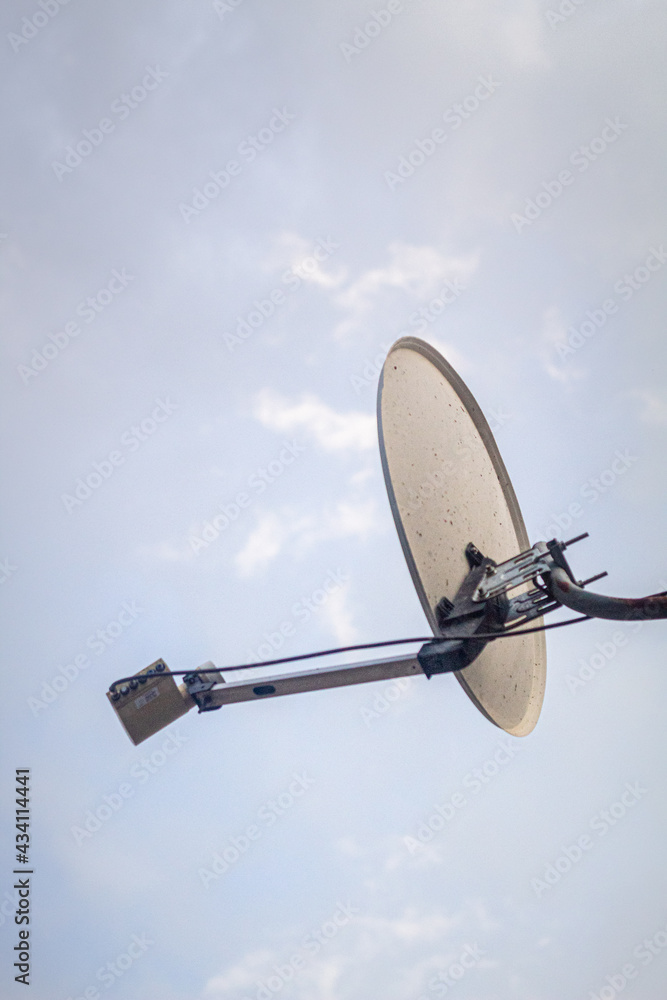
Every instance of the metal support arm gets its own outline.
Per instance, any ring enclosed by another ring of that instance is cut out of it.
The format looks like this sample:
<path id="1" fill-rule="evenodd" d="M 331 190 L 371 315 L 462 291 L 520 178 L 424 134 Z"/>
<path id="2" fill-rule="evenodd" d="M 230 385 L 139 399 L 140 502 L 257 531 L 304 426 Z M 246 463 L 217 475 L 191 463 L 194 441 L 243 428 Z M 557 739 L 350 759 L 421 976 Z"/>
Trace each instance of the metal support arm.
<path id="1" fill-rule="evenodd" d="M 217 684 L 200 696 L 200 711 L 211 711 L 228 704 L 246 701 L 253 701 L 310 691 L 321 690 L 406 676 L 420 675 L 422 671 L 416 656 L 379 659 L 342 666 L 327 667 L 316 670 L 292 674 Z"/>

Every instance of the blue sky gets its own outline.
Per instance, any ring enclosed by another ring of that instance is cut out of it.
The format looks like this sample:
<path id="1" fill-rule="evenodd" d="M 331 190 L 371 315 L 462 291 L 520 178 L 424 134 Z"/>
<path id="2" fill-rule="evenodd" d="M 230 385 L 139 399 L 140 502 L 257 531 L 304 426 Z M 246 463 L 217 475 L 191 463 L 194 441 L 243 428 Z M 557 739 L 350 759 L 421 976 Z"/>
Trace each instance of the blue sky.
<path id="1" fill-rule="evenodd" d="M 389 345 L 406 332 L 427 339 L 456 367 L 485 411 L 512 479 L 531 539 L 591 532 L 571 558 L 581 578 L 608 569 L 605 592 L 631 597 L 667 589 L 665 395 L 664 5 L 646 0 L 546 0 L 305 4 L 281 3 L 12 3 L 2 11 L 5 145 L 1 231 L 4 411 L 0 606 L 4 629 L 3 842 L 13 843 L 13 768 L 32 768 L 33 998 L 350 1000 L 359 997 L 541 1000 L 616 995 L 662 1000 L 667 967 L 664 626 L 597 622 L 549 635 L 547 696 L 536 732 L 516 741 L 485 722 L 452 677 L 351 688 L 189 715 L 138 748 L 129 743 L 104 695 L 111 681 L 163 657 L 172 670 L 258 660 L 271 646 L 291 655 L 333 645 L 423 634 L 425 623 L 392 523 L 377 448 L 375 402 L 379 367 Z M 3 995 L 23 995 L 13 980 L 13 856 L 6 851 L 0 893 Z"/>

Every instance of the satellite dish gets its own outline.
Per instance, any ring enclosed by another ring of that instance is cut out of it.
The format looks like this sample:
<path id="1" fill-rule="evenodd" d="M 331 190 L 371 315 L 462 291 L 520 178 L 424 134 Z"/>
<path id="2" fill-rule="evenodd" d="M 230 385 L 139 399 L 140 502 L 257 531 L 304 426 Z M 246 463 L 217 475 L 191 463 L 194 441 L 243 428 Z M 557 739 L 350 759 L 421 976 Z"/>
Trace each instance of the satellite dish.
<path id="1" fill-rule="evenodd" d="M 474 397 L 457 373 L 433 347 L 418 339 L 405 336 L 391 347 L 380 376 L 377 407 L 380 453 L 389 500 L 399 538 L 417 593 L 434 635 L 441 635 L 446 628 L 446 619 L 439 623 L 437 608 L 443 597 L 453 601 L 470 568 L 464 553 L 469 542 L 500 564 L 530 546 L 518 502 L 492 433 Z M 489 720 L 512 735 L 523 736 L 532 731 L 540 715 L 546 683 L 546 642 L 541 631 L 504 643 L 491 643 L 465 671 L 456 671 L 456 677 L 470 698 Z"/>
<path id="2" fill-rule="evenodd" d="M 425 342 L 407 337 L 393 344 L 382 370 L 378 395 L 378 424 L 381 459 L 391 508 L 408 566 L 433 637 L 368 644 L 352 648 L 424 642 L 418 653 L 295 673 L 229 682 L 210 660 L 197 670 L 169 671 L 162 659 L 137 674 L 114 681 L 106 694 L 131 740 L 137 745 L 197 705 L 200 712 L 214 711 L 228 704 L 415 675 L 454 673 L 470 698 L 487 719 L 514 736 L 525 736 L 534 729 L 541 711 L 546 679 L 546 654 L 543 630 L 567 623 L 542 626 L 542 615 L 566 605 L 584 616 L 618 620 L 667 618 L 667 593 L 636 599 L 616 599 L 583 589 L 606 572 L 583 582 L 577 581 L 565 557 L 564 550 L 587 535 L 567 541 L 539 541 L 530 547 L 517 499 L 488 424 L 466 385 L 440 354 Z M 345 650 L 327 650 L 250 666 L 269 666 Z M 251 665 L 222 668 L 227 675 Z M 183 685 L 176 686 L 176 675 L 183 675 Z"/>

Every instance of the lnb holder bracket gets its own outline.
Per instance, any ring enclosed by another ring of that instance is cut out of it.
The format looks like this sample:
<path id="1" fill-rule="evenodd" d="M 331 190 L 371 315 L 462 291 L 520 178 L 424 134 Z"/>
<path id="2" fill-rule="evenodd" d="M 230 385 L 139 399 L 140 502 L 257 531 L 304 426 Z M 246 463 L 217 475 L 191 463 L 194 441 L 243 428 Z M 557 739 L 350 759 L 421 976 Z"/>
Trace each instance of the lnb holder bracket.
<path id="1" fill-rule="evenodd" d="M 476 659 L 490 640 L 486 638 L 475 638 L 477 632 L 486 635 L 502 632 L 510 609 L 505 593 L 501 592 L 485 600 L 483 604 L 475 603 L 474 598 L 482 581 L 494 572 L 497 565 L 494 560 L 484 556 L 471 542 L 465 550 L 470 569 L 453 601 L 443 598 L 436 607 L 436 618 L 439 629 L 447 632 L 447 639 L 436 639 L 424 645 L 416 656 L 424 673 L 429 679 L 436 674 L 458 671 L 463 669 Z"/>
<path id="2" fill-rule="evenodd" d="M 482 554 L 472 542 L 465 551 L 470 569 L 453 601 L 443 598 L 435 608 L 439 630 L 447 632 L 447 639 L 435 639 L 422 647 L 416 657 L 428 678 L 435 674 L 462 670 L 476 659 L 494 634 L 499 635 L 564 606 L 592 618 L 627 620 L 667 618 L 667 592 L 638 599 L 614 598 L 584 590 L 585 584 L 577 581 L 564 554 L 566 548 L 588 536 L 583 534 L 568 541 L 537 542 L 532 548 L 499 564 Z M 522 587 L 521 592 L 510 598 L 508 592 Z M 602 573 L 587 583 L 606 575 Z"/>
<path id="3" fill-rule="evenodd" d="M 435 609 L 438 628 L 447 632 L 447 639 L 435 639 L 422 647 L 416 657 L 428 679 L 435 674 L 462 670 L 476 659 L 494 634 L 499 635 L 516 626 L 524 624 L 562 606 L 546 583 L 554 569 L 563 573 L 572 584 L 577 584 L 563 553 L 566 548 L 586 535 L 567 542 L 539 542 L 532 548 L 500 564 L 484 555 L 471 541 L 465 551 L 469 571 L 453 601 L 443 597 Z M 510 599 L 507 593 L 520 587 L 525 589 Z M 477 632 L 487 638 L 476 638 Z"/>

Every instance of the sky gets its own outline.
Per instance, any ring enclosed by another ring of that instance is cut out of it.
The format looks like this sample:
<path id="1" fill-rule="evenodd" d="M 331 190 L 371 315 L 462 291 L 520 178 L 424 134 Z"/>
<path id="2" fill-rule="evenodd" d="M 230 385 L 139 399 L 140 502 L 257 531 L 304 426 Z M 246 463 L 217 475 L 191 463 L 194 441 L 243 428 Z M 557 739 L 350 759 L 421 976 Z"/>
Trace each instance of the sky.
<path id="1" fill-rule="evenodd" d="M 484 409 L 512 480 L 532 541 L 591 532 L 570 555 L 579 578 L 610 571 L 598 589 L 622 597 L 667 590 L 665 337 L 667 257 L 664 5 L 656 0 L 497 0 L 306 3 L 224 0 L 196 4 L 9 0 L 1 10 L 4 148 L 1 210 L 3 463 L 0 595 L 3 629 L 1 957 L 3 997 L 26 995 L 16 976 L 15 768 L 30 768 L 30 994 L 33 1000 L 307 1000 L 432 1000 L 611 1000 L 616 996 L 662 1000 L 667 973 L 664 623 L 593 622 L 548 634 L 547 696 L 534 733 L 510 738 L 480 715 L 452 676 L 368 685 L 190 713 L 137 748 L 130 743 L 105 696 L 109 683 L 162 657 L 172 670 L 256 662 L 275 650 L 290 656 L 337 645 L 423 635 L 426 625 L 394 528 L 379 460 L 375 411 L 378 374 L 390 344 L 407 333 L 428 341 L 456 368 Z"/>

